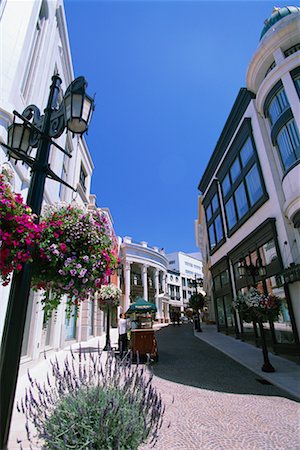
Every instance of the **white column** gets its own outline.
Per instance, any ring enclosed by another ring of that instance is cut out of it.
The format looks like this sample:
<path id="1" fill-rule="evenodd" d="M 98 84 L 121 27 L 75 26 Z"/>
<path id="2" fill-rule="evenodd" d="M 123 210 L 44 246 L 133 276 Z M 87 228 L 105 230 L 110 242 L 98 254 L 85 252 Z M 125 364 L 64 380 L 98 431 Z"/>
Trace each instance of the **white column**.
<path id="1" fill-rule="evenodd" d="M 157 308 L 157 312 L 160 312 L 159 311 L 159 271 L 156 267 L 154 270 L 155 292 L 155 303 Z M 157 314 L 158 317 L 158 313 Z M 160 318 L 159 316 L 158 318 Z"/>
<path id="2" fill-rule="evenodd" d="M 145 300 L 148 300 L 148 289 L 147 274 L 147 270 L 148 266 L 147 265 L 143 265 L 142 268 L 142 273 L 143 291 L 143 296 Z"/>
<path id="3" fill-rule="evenodd" d="M 125 262 L 125 291 L 124 306 L 124 310 L 123 312 L 127 311 L 128 307 L 129 309 L 130 299 L 130 282 L 131 266 L 131 262 Z"/>
<path id="4" fill-rule="evenodd" d="M 162 287 L 163 293 L 167 293 L 166 289 L 167 289 L 166 279 L 167 275 L 164 271 L 163 273 L 162 278 Z"/>

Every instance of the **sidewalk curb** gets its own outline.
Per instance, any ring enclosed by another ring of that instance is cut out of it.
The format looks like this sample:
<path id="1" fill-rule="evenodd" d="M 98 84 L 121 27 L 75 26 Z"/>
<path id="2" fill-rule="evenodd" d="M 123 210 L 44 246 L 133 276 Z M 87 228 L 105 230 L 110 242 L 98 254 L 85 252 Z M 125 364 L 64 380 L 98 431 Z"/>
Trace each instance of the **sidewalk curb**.
<path id="1" fill-rule="evenodd" d="M 203 333 L 199 333 L 193 329 L 194 336 L 199 339 L 218 350 L 229 357 L 259 376 L 259 377 L 268 381 L 273 385 L 281 389 L 296 398 L 300 401 L 300 368 L 295 363 L 295 370 L 293 375 L 296 376 L 299 371 L 299 380 L 298 389 L 294 389 L 277 379 L 278 375 L 289 376 L 287 372 L 283 372 L 277 369 L 275 373 L 268 373 L 264 372 L 250 364 L 245 361 L 245 359 L 235 355 L 232 350 L 225 348 L 229 343 L 230 345 L 229 339 L 234 339 L 230 336 L 222 335 L 222 338 L 229 341 L 223 346 L 219 345 L 215 342 L 211 342 L 204 330 Z M 278 366 L 275 361 L 285 364 L 289 363 L 294 364 L 289 361 L 285 360 L 279 356 L 270 354 L 270 359 L 274 366 Z M 256 351 L 261 353 L 261 349 L 254 347 L 250 344 L 243 342 L 245 350 Z M 218 336 L 221 333 L 217 332 Z M 236 343 L 236 340 L 232 341 Z M 242 353 L 246 355 L 246 352 Z M 260 355 L 261 359 L 263 357 Z"/>

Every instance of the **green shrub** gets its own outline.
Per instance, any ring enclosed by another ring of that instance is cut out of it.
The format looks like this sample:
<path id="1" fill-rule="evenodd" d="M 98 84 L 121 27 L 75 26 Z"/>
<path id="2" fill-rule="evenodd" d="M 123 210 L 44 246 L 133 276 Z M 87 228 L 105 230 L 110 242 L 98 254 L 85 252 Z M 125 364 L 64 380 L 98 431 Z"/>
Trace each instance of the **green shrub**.
<path id="1" fill-rule="evenodd" d="M 47 382 L 42 385 L 28 374 L 31 386 L 18 408 L 24 412 L 27 418 L 26 427 L 28 440 L 37 448 L 53 450 L 81 449 L 104 450 L 135 450 L 144 442 L 155 442 L 162 423 L 164 408 L 160 396 L 152 386 L 152 373 L 146 368 L 118 361 L 111 353 L 104 365 L 100 361 L 102 353 L 85 355 L 80 351 L 78 355 L 72 354 L 71 365 L 67 357 L 61 369 L 57 360 L 51 363 L 53 380 L 48 375 Z M 30 430 L 29 421 L 35 426 L 36 434 L 32 434 Z"/>

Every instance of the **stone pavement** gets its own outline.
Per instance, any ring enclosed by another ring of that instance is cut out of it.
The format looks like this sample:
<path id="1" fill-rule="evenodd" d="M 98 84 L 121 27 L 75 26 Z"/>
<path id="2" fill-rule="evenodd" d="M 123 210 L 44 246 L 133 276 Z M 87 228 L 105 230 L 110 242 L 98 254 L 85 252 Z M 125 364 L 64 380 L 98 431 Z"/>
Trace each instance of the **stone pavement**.
<path id="1" fill-rule="evenodd" d="M 237 340 L 216 333 L 214 328 L 205 329 L 203 333 L 194 333 L 192 325 L 186 324 L 179 327 L 159 325 L 157 335 L 160 362 L 153 364 L 154 376 L 153 382 L 161 393 L 166 406 L 165 419 L 155 449 L 164 450 L 300 450 L 300 406 L 295 395 L 286 392 L 273 385 L 261 384 L 258 380 L 267 379 L 263 372 L 255 373 L 242 366 L 230 357 L 213 347 L 223 345 L 223 351 L 229 352 L 230 345 L 234 345 Z M 19 449 L 15 437 L 25 438 L 24 417 L 15 411 L 13 417 L 9 446 L 9 450 Z M 48 369 L 49 361 L 42 360 L 31 368 L 31 375 L 43 380 Z M 17 399 L 24 395 L 24 389 L 27 384 L 26 367 L 22 366 L 17 389 Z M 80 344 L 86 347 L 104 346 L 105 336 Z M 69 352 L 68 348 L 55 354 L 62 361 Z M 112 344 L 117 345 L 117 330 L 112 330 Z M 247 355 L 250 351 L 247 344 L 241 343 L 244 347 L 240 354 Z M 259 361 L 257 364 L 260 369 L 262 352 L 254 347 L 258 352 Z M 149 450 L 151 446 L 144 445 L 139 450 Z M 233 340 L 225 349 L 228 338 Z M 284 387 L 284 377 L 281 373 L 281 383 Z M 278 365 L 272 359 L 272 363 L 278 370 Z M 30 447 L 23 445 L 24 450 Z M 78 347 L 78 343 L 71 348 Z"/>
<path id="2" fill-rule="evenodd" d="M 201 336 L 207 332 L 199 333 L 201 339 L 196 339 L 191 325 L 183 325 L 179 327 L 168 327 L 157 331 L 159 362 L 153 365 L 154 375 L 154 384 L 161 393 L 166 405 L 165 419 L 155 449 L 162 450 L 300 450 L 300 406 L 295 397 L 273 385 L 258 382 L 265 379 L 265 373 L 255 374 L 202 340 Z M 141 446 L 141 450 L 149 450 L 151 446 Z M 248 350 L 247 345 L 244 350 L 245 355 Z"/>

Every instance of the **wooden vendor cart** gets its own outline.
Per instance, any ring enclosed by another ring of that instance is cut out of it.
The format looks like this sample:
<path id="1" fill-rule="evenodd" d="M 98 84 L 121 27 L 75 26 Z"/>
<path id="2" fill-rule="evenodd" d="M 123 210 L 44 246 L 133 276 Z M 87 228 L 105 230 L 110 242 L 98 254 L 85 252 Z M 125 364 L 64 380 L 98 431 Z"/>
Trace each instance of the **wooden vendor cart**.
<path id="1" fill-rule="evenodd" d="M 143 362 L 149 360 L 158 361 L 158 355 L 157 342 L 154 333 L 153 325 L 154 315 L 157 310 L 155 304 L 149 302 L 139 297 L 135 303 L 131 304 L 125 315 L 130 319 L 130 333 L 129 347 L 132 351 L 132 355 L 134 362 L 138 359 Z"/>

